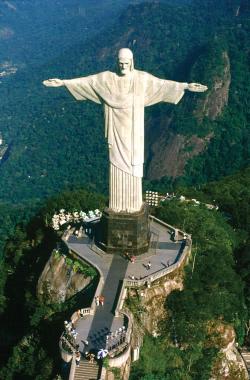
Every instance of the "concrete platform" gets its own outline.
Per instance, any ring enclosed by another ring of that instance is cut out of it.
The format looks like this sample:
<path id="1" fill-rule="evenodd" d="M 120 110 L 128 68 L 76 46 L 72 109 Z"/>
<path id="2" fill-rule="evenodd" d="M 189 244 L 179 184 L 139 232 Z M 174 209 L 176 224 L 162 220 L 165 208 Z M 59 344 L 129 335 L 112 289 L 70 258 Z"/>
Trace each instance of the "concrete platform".
<path id="1" fill-rule="evenodd" d="M 106 338 L 109 333 L 114 332 L 126 324 L 123 316 L 115 317 L 114 314 L 117 301 L 124 278 L 131 279 L 143 279 L 149 277 L 167 267 L 171 268 L 171 266 L 177 262 L 180 256 L 182 245 L 182 241 L 174 243 L 171 239 L 171 231 L 165 226 L 152 219 L 150 220 L 151 244 L 147 253 L 136 256 L 134 264 L 125 257 L 123 252 L 112 255 L 103 252 L 94 245 L 92 240 L 86 236 L 79 238 L 71 235 L 66 242 L 67 246 L 71 250 L 81 258 L 95 267 L 103 278 L 104 284 L 100 295 L 103 295 L 105 299 L 104 306 L 98 306 L 94 315 L 88 315 L 78 321 L 76 327 L 78 334 L 76 341 L 80 346 L 81 352 L 97 349 L 105 348 L 107 342 Z M 149 269 L 147 265 L 150 260 L 151 265 Z M 87 339 L 88 345 L 84 344 Z M 114 343 L 116 338 L 112 338 Z"/>

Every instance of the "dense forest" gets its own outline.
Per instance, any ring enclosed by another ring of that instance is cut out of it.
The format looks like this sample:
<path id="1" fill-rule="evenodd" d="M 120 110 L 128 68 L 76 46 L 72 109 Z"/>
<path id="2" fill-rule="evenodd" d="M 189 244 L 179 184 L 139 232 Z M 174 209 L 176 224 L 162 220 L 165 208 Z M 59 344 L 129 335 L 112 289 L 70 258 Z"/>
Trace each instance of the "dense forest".
<path id="1" fill-rule="evenodd" d="M 7 62 L 17 65 L 18 70 L 28 66 L 30 71 L 33 65 L 38 66 L 57 56 L 66 50 L 71 47 L 72 43 L 82 43 L 96 33 L 96 29 L 104 28 L 108 26 L 112 19 L 118 15 L 127 5 L 127 1 L 123 0 L 103 0 L 100 2 L 97 0 L 63 0 L 57 1 L 41 0 L 12 0 L 0 2 L 0 17 L 1 21 L 0 34 L 0 47 L 2 52 L 1 56 L 0 69 L 2 63 Z"/>

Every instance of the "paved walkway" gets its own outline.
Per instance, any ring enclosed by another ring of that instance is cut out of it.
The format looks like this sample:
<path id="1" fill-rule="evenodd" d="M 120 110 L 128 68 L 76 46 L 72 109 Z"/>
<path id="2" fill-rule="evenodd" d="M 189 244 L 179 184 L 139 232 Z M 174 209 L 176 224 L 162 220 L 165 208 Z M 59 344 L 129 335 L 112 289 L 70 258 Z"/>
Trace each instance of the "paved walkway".
<path id="1" fill-rule="evenodd" d="M 104 285 L 101 294 L 105 299 L 104 306 L 98 306 L 94 316 L 86 316 L 78 321 L 76 327 L 78 333 L 77 342 L 80 346 L 80 351 L 105 348 L 106 344 L 106 337 L 109 333 L 117 331 L 120 327 L 124 326 L 125 322 L 123 317 L 115 317 L 114 313 L 123 278 L 129 278 L 142 279 L 155 273 L 173 264 L 178 260 L 181 249 L 181 243 L 175 243 L 170 240 L 170 234 L 165 227 L 155 221 L 151 220 L 150 229 L 153 236 L 153 245 L 147 253 L 136 257 L 134 264 L 118 254 L 112 255 L 103 253 L 97 249 L 93 250 L 92 243 L 90 239 L 86 236 L 79 239 L 71 235 L 66 243 L 70 249 L 76 253 L 84 260 L 88 262 L 98 269 L 104 280 Z M 151 267 L 147 270 L 147 263 L 151 261 Z M 88 345 L 83 344 L 87 339 Z"/>
<path id="2" fill-rule="evenodd" d="M 104 285 L 101 294 L 104 298 L 104 306 L 99 305 L 96 309 L 94 316 L 87 316 L 84 318 L 79 320 L 77 324 L 78 339 L 77 343 L 79 343 L 81 351 L 85 350 L 106 348 L 106 341 L 107 343 L 106 336 L 112 332 L 114 333 L 125 324 L 124 317 L 114 317 L 115 308 L 118 296 L 119 296 L 121 286 L 121 281 L 124 277 L 127 269 L 128 262 L 116 254 L 112 260 L 109 267 L 109 271 L 107 272 Z M 83 345 L 86 339 L 88 342 L 88 346 Z"/>

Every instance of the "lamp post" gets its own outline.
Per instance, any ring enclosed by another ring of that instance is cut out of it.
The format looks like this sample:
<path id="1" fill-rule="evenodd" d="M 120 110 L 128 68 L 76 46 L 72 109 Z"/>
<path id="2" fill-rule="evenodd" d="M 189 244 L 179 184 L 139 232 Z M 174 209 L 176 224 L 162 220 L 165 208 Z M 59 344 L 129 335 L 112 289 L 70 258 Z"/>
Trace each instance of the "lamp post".
<path id="1" fill-rule="evenodd" d="M 150 191 L 152 190 L 147 190 L 146 193 L 146 198 L 145 200 L 148 205 L 151 206 L 157 207 L 159 203 L 159 196 L 158 192 Z"/>

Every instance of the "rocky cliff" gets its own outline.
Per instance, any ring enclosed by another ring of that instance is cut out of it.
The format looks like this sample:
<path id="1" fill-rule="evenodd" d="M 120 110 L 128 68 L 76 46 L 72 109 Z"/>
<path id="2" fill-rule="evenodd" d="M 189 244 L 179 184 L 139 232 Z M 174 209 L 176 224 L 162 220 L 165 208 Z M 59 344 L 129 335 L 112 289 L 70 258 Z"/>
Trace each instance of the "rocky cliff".
<path id="1" fill-rule="evenodd" d="M 65 256 L 58 257 L 52 254 L 43 271 L 39 279 L 37 289 L 37 294 L 39 299 L 44 301 L 47 303 L 58 303 L 63 302 L 71 297 L 80 291 L 88 285 L 91 281 L 91 277 L 87 277 L 81 273 L 75 272 L 73 270 L 66 262 Z"/>
<path id="2" fill-rule="evenodd" d="M 147 177 L 150 179 L 159 179 L 165 176 L 176 178 L 184 174 L 185 166 L 188 160 L 200 154 L 205 150 L 213 136 L 213 123 L 222 113 L 228 102 L 229 92 L 231 80 L 230 65 L 229 57 L 227 52 L 223 51 L 220 57 L 220 61 L 214 69 L 213 77 L 211 79 L 211 84 L 207 93 L 199 99 L 198 96 L 182 100 L 183 104 L 176 105 L 178 108 L 172 118 L 162 116 L 161 118 L 150 120 L 150 124 L 158 125 L 155 129 L 160 133 L 149 132 L 149 145 L 147 155 L 149 162 L 147 170 Z M 178 133 L 177 127 L 180 116 L 185 128 L 185 122 L 187 127 L 185 133 Z M 188 131 L 188 127 L 191 122 L 192 129 L 196 124 L 197 134 Z M 203 123 L 210 124 L 210 129 L 205 133 Z"/>

